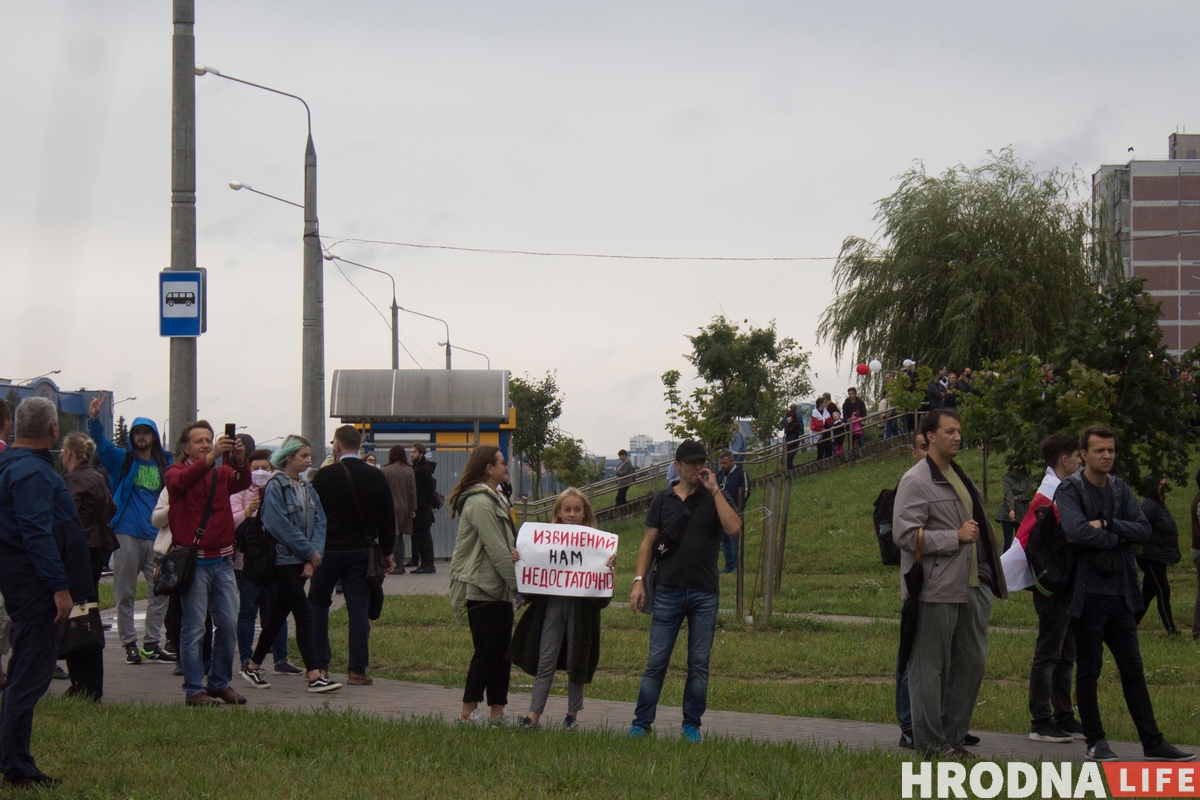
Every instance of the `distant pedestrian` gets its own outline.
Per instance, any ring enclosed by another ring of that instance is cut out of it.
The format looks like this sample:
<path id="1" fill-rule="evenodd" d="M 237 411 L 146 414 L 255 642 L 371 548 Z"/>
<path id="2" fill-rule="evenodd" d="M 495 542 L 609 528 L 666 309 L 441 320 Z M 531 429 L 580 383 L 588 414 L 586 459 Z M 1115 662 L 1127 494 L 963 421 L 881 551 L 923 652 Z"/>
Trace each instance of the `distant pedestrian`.
<path id="1" fill-rule="evenodd" d="M 641 680 L 635 714 L 627 736 L 634 738 L 650 734 L 671 656 L 685 618 L 688 625 L 687 673 L 682 705 L 682 736 L 691 743 L 701 742 L 701 718 L 706 709 L 710 654 L 715 634 L 720 585 L 717 567 L 721 531 L 735 537 L 741 533 L 741 521 L 707 466 L 707 452 L 701 443 L 689 440 L 678 445 L 675 461 L 681 477 L 679 484 L 656 493 L 645 520 L 646 531 L 640 547 L 629 605 L 634 614 L 642 610 L 647 597 L 644 581 L 653 576 L 655 584 L 647 664 Z M 655 549 L 660 534 L 676 545 L 669 555 Z M 651 573 L 652 561 L 656 561 L 656 572 Z"/>
<path id="2" fill-rule="evenodd" d="M 619 507 L 625 505 L 627 501 L 627 495 L 628 489 L 632 482 L 632 475 L 634 471 L 634 467 L 626 450 L 622 449 L 618 452 L 619 462 L 615 470 L 614 475 L 618 481 L 618 489 L 616 497 L 615 505 Z"/>
<path id="3" fill-rule="evenodd" d="M 362 459 L 367 466 L 377 467 L 377 460 L 375 455 L 373 452 L 369 452 Z"/>
<path id="4" fill-rule="evenodd" d="M 438 505 L 437 498 L 435 473 L 437 464 L 428 458 L 426 447 L 420 443 L 414 443 L 411 452 L 417 495 L 416 514 L 413 519 L 412 546 L 412 557 L 405 567 L 415 567 L 414 574 L 431 574 L 436 572 L 432 531 Z"/>
<path id="5" fill-rule="evenodd" d="M 58 411 L 55 403 L 41 396 L 25 399 L 16 409 L 15 441 L 0 457 L 0 589 L 12 620 L 11 637 L 12 652 L 0 715 L 0 770 L 8 787 L 55 788 L 61 783 L 38 770 L 30 750 L 35 705 L 51 684 L 64 624 L 76 603 L 86 603 L 93 592 L 85 534 L 70 491 L 55 470 L 49 449 L 59 438 Z"/>
<path id="6" fill-rule="evenodd" d="M 96 451 L 96 444 L 86 434 L 74 433 L 62 440 L 62 466 L 67 472 L 64 480 L 77 509 L 87 542 L 93 587 L 92 597 L 98 598 L 100 573 L 118 544 L 110 524 L 116 510 L 107 480 L 90 465 Z M 98 702 L 103 697 L 103 649 L 82 651 L 67 658 L 66 663 L 71 683 L 67 693 L 84 697 Z"/>
<path id="7" fill-rule="evenodd" d="M 901 735 L 898 747 L 911 750 L 915 748 L 913 737 L 912 713 L 908 681 L 908 663 L 902 663 L 897 659 L 895 701 L 896 715 L 901 731 Z M 911 457 L 915 463 L 920 463 L 928 456 L 928 448 L 923 434 L 918 432 L 913 435 Z"/>
<path id="8" fill-rule="evenodd" d="M 748 475 L 742 466 L 735 463 L 734 453 L 729 450 L 722 450 L 719 459 L 719 469 L 716 475 L 718 485 L 739 514 L 743 512 L 750 490 Z M 724 565 L 723 573 L 733 573 L 737 571 L 738 551 L 736 538 L 721 530 L 721 545 L 724 556 Z"/>
<path id="9" fill-rule="evenodd" d="M 786 468 L 790 471 L 794 466 L 794 459 L 799 447 L 799 440 L 802 430 L 802 426 L 796 406 L 792 404 L 786 412 L 783 425 L 786 451 Z"/>
<path id="10" fill-rule="evenodd" d="M 1111 474 L 1116 454 L 1116 435 L 1108 428 L 1093 426 L 1084 430 L 1079 440 L 1085 469 L 1062 480 L 1054 497 L 1066 540 L 1075 546 L 1077 563 L 1068 609 L 1077 648 L 1076 700 L 1087 746 L 1085 757 L 1093 761 L 1119 761 L 1108 744 L 1100 714 L 1097 687 L 1104 660 L 1103 648 L 1106 644 L 1120 674 L 1126 704 L 1142 744 L 1145 761 L 1189 761 L 1195 759 L 1166 740 L 1156 725 L 1138 641 L 1136 615 L 1143 608 L 1132 546 L 1148 542 L 1152 528 L 1126 482 Z"/>
<path id="11" fill-rule="evenodd" d="M 378 542 L 386 569 L 390 571 L 395 565 L 393 554 L 396 527 L 391 490 L 381 471 L 367 465 L 357 456 L 361 443 L 361 432 L 349 424 L 336 429 L 333 440 L 335 463 L 318 471 L 312 482 L 324 511 L 327 523 L 323 558 L 313 574 L 308 595 L 312 611 L 313 643 L 317 668 L 327 673 L 332 656 L 329 640 L 329 611 L 336 583 L 341 582 L 346 603 L 349 628 L 347 685 L 372 685 L 373 679 L 368 675 L 370 622 L 369 618 L 370 588 L 367 582 L 368 545 Z"/>
<path id="12" fill-rule="evenodd" d="M 900 435 L 900 411 L 894 407 L 888 399 L 886 393 L 891 384 L 896 380 L 895 372 L 886 372 L 884 382 L 884 392 L 880 397 L 877 408 L 885 418 L 884 439 L 889 439 Z"/>
<path id="13" fill-rule="evenodd" d="M 844 451 L 844 445 L 846 433 L 846 426 L 845 421 L 842 417 L 838 404 L 831 400 L 826 403 L 826 409 L 828 416 L 826 426 L 831 432 L 832 455 L 841 455 Z"/>
<path id="14" fill-rule="evenodd" d="M 994 520 L 1001 524 L 1003 533 L 1003 551 L 1007 551 L 1012 543 L 1014 535 L 1027 513 L 1035 490 L 1034 481 L 1025 465 L 1014 457 L 1001 480 L 1003 495 Z"/>
<path id="15" fill-rule="evenodd" d="M 174 548 L 198 544 L 197 558 L 191 586 L 181 595 L 182 619 L 179 644 L 187 706 L 205 706 L 220 700 L 230 705 L 247 702 L 229 683 L 233 676 L 238 606 L 236 581 L 233 572 L 234 528 L 230 496 L 251 486 L 251 478 L 243 443 L 232 436 L 215 437 L 210 424 L 201 419 L 182 428 L 177 446 L 177 460 L 166 472 L 166 483 L 169 494 L 169 520 Z M 211 662 L 205 665 L 202 644 L 208 615 L 213 621 L 213 640 Z M 218 458 L 227 462 L 217 466 Z"/>
<path id="16" fill-rule="evenodd" d="M 947 367 L 944 365 L 938 367 L 934 374 L 934 379 L 927 385 L 925 400 L 929 409 L 940 409 L 946 407 L 946 401 L 945 397 L 947 389 L 946 385 L 944 381 L 947 373 Z"/>
<path id="17" fill-rule="evenodd" d="M 1177 525 L 1165 503 L 1170 488 L 1168 479 L 1151 477 L 1146 483 L 1141 508 L 1151 526 L 1151 534 L 1136 562 L 1143 572 L 1142 594 L 1143 608 L 1136 616 L 1139 623 L 1148 610 L 1150 601 L 1155 599 L 1160 618 L 1167 633 L 1171 635 L 1179 635 L 1180 631 L 1176 628 L 1171 607 L 1171 591 L 1169 586 L 1167 568 L 1181 561 Z"/>
<path id="18" fill-rule="evenodd" d="M 254 688 L 271 688 L 261 664 L 290 613 L 295 621 L 296 640 L 306 672 L 309 693 L 324 693 L 342 688 L 341 684 L 330 680 L 317 665 L 314 653 L 312 615 L 304 584 L 321 564 L 326 535 L 326 519 L 316 491 L 302 476 L 311 467 L 311 446 L 303 437 L 288 435 L 270 459 L 277 471 L 271 477 L 264 490 L 262 520 L 264 529 L 276 542 L 273 580 L 279 588 L 270 615 L 260 634 L 257 646 L 241 674 Z"/>
<path id="19" fill-rule="evenodd" d="M 387 464 L 381 469 L 391 489 L 396 526 L 396 534 L 393 554 L 397 565 L 392 569 L 392 574 L 404 574 L 404 536 L 412 537 L 414 520 L 417 507 L 417 495 L 415 471 L 409 463 L 405 447 L 401 445 L 393 445 L 389 451 Z"/>
<path id="20" fill-rule="evenodd" d="M 826 424 L 828 416 L 825 410 L 826 402 L 822 396 L 815 399 L 814 409 L 810 417 L 810 430 L 816 441 L 816 459 L 820 460 L 828 457 L 832 452 L 831 432 L 826 430 Z"/>
<path id="21" fill-rule="evenodd" d="M 740 465 L 744 462 L 747 449 L 747 438 L 740 421 L 735 420 L 732 425 L 732 431 L 728 449 L 733 452 L 735 462 Z"/>
<path id="22" fill-rule="evenodd" d="M 509 505 L 498 490 L 508 473 L 507 460 L 496 445 L 479 445 L 472 450 L 458 482 L 448 499 L 452 515 L 459 517 L 458 535 L 450 566 L 450 598 L 452 610 L 458 616 L 466 609 L 474 650 L 466 677 L 460 721 L 504 725 L 507 719 L 503 711 L 507 704 L 511 673 L 509 650 L 512 641 L 514 602 L 518 597 L 514 563 L 520 558 L 515 546 L 516 536 Z M 490 712 L 486 718 L 477 708 L 486 699 Z"/>
<path id="23" fill-rule="evenodd" d="M 842 417 L 845 423 L 851 426 L 851 439 L 852 447 L 858 447 L 862 445 L 863 439 L 861 420 L 867 416 L 866 403 L 858 396 L 856 387 L 849 387 L 847 391 L 847 397 L 842 406 Z M 857 415 L 857 423 L 855 418 Z"/>
<path id="24" fill-rule="evenodd" d="M 509 650 L 509 659 L 535 678 L 529 714 L 521 720 L 521 727 L 538 727 L 557 669 L 565 669 L 568 677 L 568 708 L 562 727 L 569 731 L 576 728 L 578 713 L 583 708 L 584 686 L 592 681 L 598 663 L 600 650 L 601 610 L 609 605 L 612 597 L 581 597 L 554 595 L 522 595 L 528 606 L 517 624 Z M 595 527 L 595 518 L 590 502 L 579 490 L 572 487 L 559 494 L 551 515 L 553 523 Z M 615 562 L 615 554 L 608 559 L 606 567 L 611 571 Z"/>

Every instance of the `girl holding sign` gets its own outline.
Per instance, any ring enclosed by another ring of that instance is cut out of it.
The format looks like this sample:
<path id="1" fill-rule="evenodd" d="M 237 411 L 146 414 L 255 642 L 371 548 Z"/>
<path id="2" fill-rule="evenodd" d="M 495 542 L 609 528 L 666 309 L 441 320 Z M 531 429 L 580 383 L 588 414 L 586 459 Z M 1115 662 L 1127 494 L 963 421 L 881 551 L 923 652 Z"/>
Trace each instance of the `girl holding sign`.
<path id="1" fill-rule="evenodd" d="M 612 598 L 533 595 L 526 593 L 522 596 L 531 603 L 517 625 L 508 657 L 528 674 L 536 676 L 529 714 L 521 720 L 521 727 L 537 727 L 549 694 L 555 671 L 561 667 L 568 672 L 568 711 L 562 727 L 568 730 L 575 729 L 578 713 L 583 707 L 584 684 L 592 681 L 599 657 L 600 613 Z M 595 527 L 595 517 L 589 500 L 576 488 L 568 488 L 558 496 L 552 515 L 553 523 Z M 612 570 L 615 554 L 607 561 L 607 567 Z"/>

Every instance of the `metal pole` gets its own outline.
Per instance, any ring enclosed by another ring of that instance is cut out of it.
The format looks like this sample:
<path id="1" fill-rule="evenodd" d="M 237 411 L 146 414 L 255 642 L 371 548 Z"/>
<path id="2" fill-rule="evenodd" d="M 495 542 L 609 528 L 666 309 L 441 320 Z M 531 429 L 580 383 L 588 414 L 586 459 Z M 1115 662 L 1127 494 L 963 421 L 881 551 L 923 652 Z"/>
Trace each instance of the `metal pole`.
<path id="1" fill-rule="evenodd" d="M 447 325 L 447 340 L 445 346 L 445 355 L 446 369 L 449 370 L 451 369 L 451 346 L 449 338 L 448 327 Z"/>
<path id="2" fill-rule="evenodd" d="M 171 243 L 170 270 L 192 270 L 196 269 L 195 148 L 195 71 L 194 0 L 173 0 L 171 180 Z M 177 430 L 196 420 L 198 406 L 197 375 L 197 338 L 171 337 L 170 344 L 169 386 L 169 418 L 174 420 Z"/>
<path id="3" fill-rule="evenodd" d="M 399 351 L 398 312 L 399 308 L 394 294 L 391 310 L 392 316 L 392 370 L 399 370 Z"/>
<path id="4" fill-rule="evenodd" d="M 325 458 L 325 388 L 323 334 L 323 269 L 317 215 L 317 159 L 311 131 L 306 143 L 304 218 L 302 371 L 301 422 L 302 435 L 311 443 L 314 463 L 320 464 Z"/>

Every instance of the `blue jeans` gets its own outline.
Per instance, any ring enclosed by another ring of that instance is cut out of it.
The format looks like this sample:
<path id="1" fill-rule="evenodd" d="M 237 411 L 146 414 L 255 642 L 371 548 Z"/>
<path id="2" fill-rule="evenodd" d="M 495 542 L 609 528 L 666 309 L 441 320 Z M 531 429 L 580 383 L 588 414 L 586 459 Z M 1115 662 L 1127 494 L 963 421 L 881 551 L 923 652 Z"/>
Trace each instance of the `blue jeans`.
<path id="1" fill-rule="evenodd" d="M 737 537 L 733 537 L 722 531 L 721 534 L 721 545 L 724 556 L 724 569 L 731 572 L 737 569 Z"/>
<path id="2" fill-rule="evenodd" d="M 201 641 L 204 635 L 206 616 L 211 616 L 213 624 L 212 658 L 207 677 L 209 687 L 219 692 L 227 688 L 232 677 L 236 643 L 236 625 L 238 609 L 238 597 L 231 557 L 225 557 L 214 563 L 197 563 L 193 582 L 182 598 L 182 617 L 179 652 L 184 678 L 183 688 L 188 697 L 204 692 L 205 673 Z"/>
<path id="3" fill-rule="evenodd" d="M 54 610 L 37 612 L 29 618 L 13 621 L 11 629 L 11 657 L 8 664 L 8 681 L 5 687 L 0 715 L 0 768 L 6 781 L 35 777 L 41 774 L 30 752 L 30 747 L 35 705 L 48 689 L 52 678 L 64 625 L 54 623 Z"/>
<path id="4" fill-rule="evenodd" d="M 272 580 L 262 589 L 243 577 L 241 571 L 235 571 L 240 600 L 237 621 L 237 642 L 240 661 L 244 664 L 251 658 L 255 644 L 254 637 L 256 616 L 264 628 L 275 598 L 277 588 Z M 271 648 L 276 665 L 288 659 L 288 625 L 286 619 Z"/>
<path id="5" fill-rule="evenodd" d="M 719 594 L 710 592 L 659 585 L 656 589 L 650 632 L 648 661 L 641 682 L 633 725 L 649 731 L 655 719 L 656 708 L 675 643 L 684 619 L 688 621 L 688 644 L 687 675 L 682 706 L 684 724 L 699 727 L 706 705 L 710 653 L 715 633 Z"/>
<path id="6" fill-rule="evenodd" d="M 317 669 L 327 670 L 331 659 L 328 617 L 335 584 L 341 580 L 349 621 L 349 647 L 348 672 L 365 673 L 369 664 L 369 651 L 368 644 L 370 629 L 368 614 L 370 596 L 366 580 L 367 554 L 365 549 L 354 551 L 334 551 L 325 553 L 321 564 L 315 571 L 310 583 L 308 596 L 312 613 L 313 643 Z"/>
<path id="7" fill-rule="evenodd" d="M 885 421 L 884 439 L 888 439 L 900 435 L 900 422 L 899 418 L 893 418 Z"/>

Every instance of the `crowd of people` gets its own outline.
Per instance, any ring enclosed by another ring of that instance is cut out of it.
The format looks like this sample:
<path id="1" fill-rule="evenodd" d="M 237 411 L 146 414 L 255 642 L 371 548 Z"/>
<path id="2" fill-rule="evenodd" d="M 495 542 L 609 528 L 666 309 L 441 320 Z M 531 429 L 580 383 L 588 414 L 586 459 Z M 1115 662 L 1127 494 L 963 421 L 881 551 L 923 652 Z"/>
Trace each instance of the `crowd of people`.
<path id="1" fill-rule="evenodd" d="M 1107 740 L 1096 693 L 1106 646 L 1120 676 L 1126 704 L 1141 741 L 1143 760 L 1188 761 L 1195 758 L 1167 741 L 1157 726 L 1139 648 L 1137 626 L 1154 598 L 1167 633 L 1178 633 L 1171 616 L 1165 566 L 1180 560 L 1177 528 L 1163 501 L 1168 483 L 1159 475 L 1148 480 L 1141 503 L 1121 477 L 1112 474 L 1117 445 L 1115 432 L 1100 426 L 1086 428 L 1078 439 L 1058 432 L 1042 442 L 1045 475 L 1035 495 L 1028 497 L 1033 484 L 1025 468 L 1011 469 L 1004 479 L 1004 498 L 997 520 L 1014 528 L 998 541 L 977 489 L 955 461 L 962 444 L 960 417 L 953 409 L 942 407 L 927 412 L 914 436 L 914 463 L 896 488 L 891 535 L 901 551 L 901 593 L 905 606 L 896 677 L 896 706 L 902 746 L 947 758 L 973 758 L 966 747 L 979 741 L 968 732 L 984 674 L 992 603 L 1016 590 L 1030 589 L 1038 619 L 1038 636 L 1032 657 L 1029 683 L 1030 739 L 1047 742 L 1085 741 L 1087 760 L 1118 761 Z M 1193 503 L 1194 542 L 1200 534 L 1199 493 Z M 1071 702 L 1072 671 L 1075 675 L 1075 704 Z"/>

